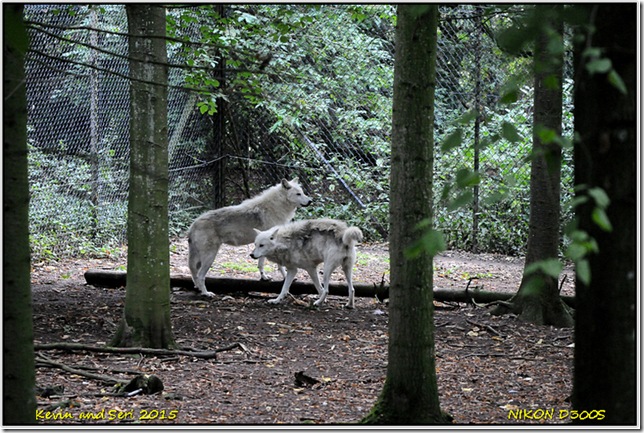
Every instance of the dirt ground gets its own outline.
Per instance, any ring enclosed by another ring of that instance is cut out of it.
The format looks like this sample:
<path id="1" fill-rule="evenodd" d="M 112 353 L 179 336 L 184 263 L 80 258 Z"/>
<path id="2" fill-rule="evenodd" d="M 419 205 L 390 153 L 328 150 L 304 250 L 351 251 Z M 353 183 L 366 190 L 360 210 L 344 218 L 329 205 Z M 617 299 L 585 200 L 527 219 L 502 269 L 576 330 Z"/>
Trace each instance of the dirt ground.
<path id="1" fill-rule="evenodd" d="M 173 290 L 171 308 L 174 337 L 179 346 L 202 350 L 221 349 L 216 359 L 207 360 L 190 356 L 164 356 L 116 354 L 83 351 L 37 350 L 36 384 L 54 395 L 38 398 L 38 424 L 212 425 L 219 428 L 232 425 L 313 424 L 334 425 L 355 423 L 368 413 L 382 389 L 387 369 L 387 304 L 371 298 L 357 298 L 355 310 L 344 309 L 344 298 L 331 295 L 323 309 L 313 310 L 306 307 L 307 296 L 289 299 L 277 306 L 265 303 L 275 294 L 226 295 L 206 300 L 195 292 Z M 437 371 L 441 408 L 453 416 L 454 424 L 561 424 L 570 422 L 563 416 L 570 407 L 573 359 L 573 330 L 523 324 L 511 316 L 493 317 L 485 307 L 454 303 L 435 303 Z M 125 269 L 125 252 L 106 259 L 74 260 L 34 264 L 32 275 L 35 344 L 58 342 L 81 343 L 101 346 L 110 342 L 123 311 L 125 288 L 97 288 L 86 284 L 83 275 L 87 269 Z M 435 288 L 463 290 L 470 278 L 486 291 L 517 292 L 524 260 L 505 256 L 447 251 L 435 259 Z M 137 373 L 154 374 L 163 381 L 163 392 L 151 395 L 115 396 L 112 385 L 50 365 L 54 361 L 79 370 L 130 381 Z M 387 245 L 360 245 L 354 276 L 355 283 L 389 282 Z M 256 262 L 249 257 L 250 247 L 223 247 L 209 275 L 257 279 Z M 189 275 L 187 264 L 187 245 L 184 238 L 171 246 L 171 272 Z M 574 276 L 568 268 L 562 294 L 574 295 Z M 335 272 L 331 281 L 344 281 L 341 272 Z M 269 269 L 276 279 L 280 277 L 272 264 Z M 304 273 L 297 278 L 308 282 Z"/>

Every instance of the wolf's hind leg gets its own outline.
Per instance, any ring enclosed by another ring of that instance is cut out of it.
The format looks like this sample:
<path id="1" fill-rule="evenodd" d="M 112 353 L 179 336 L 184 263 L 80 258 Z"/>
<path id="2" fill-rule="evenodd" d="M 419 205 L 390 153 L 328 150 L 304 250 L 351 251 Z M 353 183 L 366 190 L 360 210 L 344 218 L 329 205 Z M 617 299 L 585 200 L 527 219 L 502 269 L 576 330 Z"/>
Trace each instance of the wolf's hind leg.
<path id="1" fill-rule="evenodd" d="M 216 256 L 220 247 L 220 243 L 212 248 L 205 251 L 196 248 L 191 244 L 189 248 L 189 265 L 194 283 L 202 295 L 210 297 L 214 297 L 216 295 L 206 289 L 205 282 L 206 275 Z"/>
<path id="2" fill-rule="evenodd" d="M 271 299 L 266 302 L 273 304 L 277 304 L 281 302 L 286 296 L 289 292 L 289 288 L 295 277 L 297 273 L 297 268 L 288 269 L 281 291 L 277 298 Z"/>
<path id="3" fill-rule="evenodd" d="M 318 306 L 325 302 L 329 291 L 329 285 L 330 279 L 334 269 L 338 266 L 336 264 L 329 262 L 325 262 L 323 270 L 323 285 L 320 291 L 318 288 L 318 292 L 320 292 L 320 296 L 318 300 L 313 305 Z"/>
<path id="4" fill-rule="evenodd" d="M 352 283 L 352 274 L 353 262 L 349 260 L 345 260 L 342 265 L 342 268 L 345 275 L 348 287 L 348 295 L 349 299 L 345 307 L 352 309 L 354 308 L 354 304 L 355 290 Z"/>

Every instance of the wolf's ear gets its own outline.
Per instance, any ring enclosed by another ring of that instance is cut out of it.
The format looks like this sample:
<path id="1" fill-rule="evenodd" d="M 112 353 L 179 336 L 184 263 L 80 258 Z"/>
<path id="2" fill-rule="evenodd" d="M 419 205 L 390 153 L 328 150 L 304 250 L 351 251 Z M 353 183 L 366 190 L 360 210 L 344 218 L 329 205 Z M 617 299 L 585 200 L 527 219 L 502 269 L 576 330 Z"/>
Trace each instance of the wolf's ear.
<path id="1" fill-rule="evenodd" d="M 290 189 L 291 187 L 291 185 L 288 180 L 287 180 L 283 178 L 281 181 L 281 185 L 286 189 Z"/>
<path id="2" fill-rule="evenodd" d="M 299 184 L 300 182 L 299 183 L 299 178 L 297 177 L 294 178 L 290 181 L 293 183 Z"/>
<path id="3" fill-rule="evenodd" d="M 261 231 L 255 228 L 253 228 L 254 231 L 256 235 L 260 234 L 261 232 Z"/>
<path id="4" fill-rule="evenodd" d="M 274 228 L 276 229 L 271 233 L 270 238 L 272 240 L 273 240 L 277 233 L 279 229 L 279 226 L 278 228 Z"/>

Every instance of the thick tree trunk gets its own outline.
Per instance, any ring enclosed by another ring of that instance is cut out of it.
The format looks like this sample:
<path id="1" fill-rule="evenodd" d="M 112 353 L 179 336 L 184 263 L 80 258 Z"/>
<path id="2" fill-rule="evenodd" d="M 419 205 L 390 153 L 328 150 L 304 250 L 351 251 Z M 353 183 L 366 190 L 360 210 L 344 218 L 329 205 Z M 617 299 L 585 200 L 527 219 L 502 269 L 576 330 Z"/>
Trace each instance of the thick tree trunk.
<path id="1" fill-rule="evenodd" d="M 596 30 L 582 43 L 575 46 L 575 62 L 581 69 L 576 71 L 575 94 L 575 130 L 579 138 L 575 145 L 575 184 L 586 188 L 579 190 L 580 196 L 586 194 L 588 188 L 601 187 L 607 194 L 611 201 L 606 211 L 612 226 L 612 232 L 603 231 L 593 220 L 594 203 L 592 199 L 577 209 L 578 228 L 585 231 L 596 240 L 599 252 L 588 257 L 591 274 L 590 284 L 586 284 L 578 278 L 576 282 L 575 369 L 573 388 L 573 409 L 580 411 L 604 410 L 605 418 L 601 420 L 591 417 L 576 421 L 604 425 L 634 425 L 637 421 L 637 342 L 641 337 L 636 325 L 637 299 L 636 275 L 637 169 L 636 99 L 637 91 L 637 4 L 605 4 L 580 6 L 588 12 L 590 26 Z M 584 67 L 588 58 L 582 55 L 590 47 L 599 48 L 622 79 L 627 91 L 625 95 L 610 82 L 606 73 L 591 73 Z"/>
<path id="2" fill-rule="evenodd" d="M 130 182 L 128 206 L 128 275 L 123 319 L 112 342 L 116 346 L 137 346 L 157 348 L 167 348 L 174 345 L 170 319 L 170 293 L 168 219 L 168 150 L 167 105 L 167 58 L 165 40 L 159 37 L 165 35 L 165 8 L 155 5 L 127 5 L 126 6 L 129 27 L 130 85 Z"/>
<path id="3" fill-rule="evenodd" d="M 24 59 L 28 46 L 28 37 L 23 22 L 23 6 L 19 4 L 3 5 L 4 44 L 3 49 L 3 262 L 3 425 L 35 424 L 36 401 L 34 392 L 35 378 L 30 276 L 29 219 L 29 198 L 27 144 L 27 118 Z"/>
<path id="4" fill-rule="evenodd" d="M 390 247 L 391 281 L 389 312 L 389 354 L 386 380 L 381 394 L 370 414 L 361 421 L 365 423 L 400 424 L 444 424 L 449 418 L 440 411 L 435 365 L 433 302 L 433 257 L 425 253 L 414 259 L 407 258 L 403 252 L 421 235 L 417 229 L 419 223 L 432 218 L 432 195 L 435 68 L 437 41 L 438 5 L 398 5 L 394 75 L 393 120 L 390 189 Z"/>
<path id="5" fill-rule="evenodd" d="M 543 26 L 536 38 L 534 71 L 535 77 L 533 127 L 533 149 L 530 186 L 530 216 L 526 258 L 525 263 L 526 268 L 535 263 L 558 258 L 560 239 L 560 194 L 561 172 L 561 145 L 553 140 L 548 141 L 544 140 L 546 130 L 561 136 L 562 110 L 563 48 L 563 25 L 560 6 L 537 5 L 535 11 Z M 561 327 L 572 327 L 574 323 L 570 310 L 559 297 L 557 277 L 539 271 L 524 274 L 516 296 L 505 306 L 496 308 L 493 314 L 514 313 L 522 320 L 540 325 L 551 325 Z"/>

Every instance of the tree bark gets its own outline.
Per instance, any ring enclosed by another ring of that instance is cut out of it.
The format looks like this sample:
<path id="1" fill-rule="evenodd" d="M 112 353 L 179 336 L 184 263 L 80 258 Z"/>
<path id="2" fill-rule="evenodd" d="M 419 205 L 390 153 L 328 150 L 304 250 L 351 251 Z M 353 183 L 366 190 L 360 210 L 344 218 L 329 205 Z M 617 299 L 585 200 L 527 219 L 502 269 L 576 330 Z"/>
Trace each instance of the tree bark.
<path id="1" fill-rule="evenodd" d="M 130 183 L 128 203 L 128 251 L 127 266 L 129 274 L 127 284 L 123 319 L 112 342 L 113 346 L 137 346 L 157 348 L 166 348 L 174 346 L 170 317 L 170 293 L 168 219 L 168 139 L 167 116 L 167 59 L 165 40 L 157 36 L 165 36 L 165 8 L 156 5 L 128 4 L 126 8 L 130 36 L 129 40 L 130 94 Z"/>
<path id="2" fill-rule="evenodd" d="M 561 144 L 554 140 L 547 141 L 543 139 L 545 130 L 552 131 L 560 138 L 562 129 L 563 31 L 562 6 L 536 5 L 534 14 L 543 25 L 536 36 L 534 63 L 535 84 L 534 91 L 533 139 L 530 187 L 530 214 L 527 250 L 524 269 L 535 263 L 558 258 L 560 239 L 560 195 L 561 173 Z M 520 320 L 541 325 L 551 325 L 561 327 L 572 327 L 574 323 L 570 310 L 559 297 L 558 277 L 539 271 L 529 273 L 525 271 L 516 296 L 507 305 L 496 308 L 492 314 L 515 313 Z"/>
<path id="3" fill-rule="evenodd" d="M 28 36 L 23 23 L 23 4 L 8 4 L 3 6 L 4 43 L 3 48 L 3 261 L 3 425 L 14 425 L 35 424 L 36 401 L 34 392 L 35 376 L 30 276 L 29 213 L 29 200 L 27 130 L 27 112 L 24 59 L 28 46 Z"/>
<path id="4" fill-rule="evenodd" d="M 607 194 L 611 201 L 606 211 L 613 231 L 604 231 L 593 220 L 594 203 L 591 199 L 576 209 L 578 229 L 587 232 L 598 244 L 598 253 L 588 256 L 591 282 L 587 285 L 577 276 L 576 287 L 577 305 L 575 331 L 575 357 L 572 407 L 579 411 L 605 410 L 605 418 L 600 420 L 589 418 L 575 422 L 608 425 L 634 425 L 637 421 L 637 341 L 640 337 L 637 327 L 636 247 L 637 199 L 637 133 L 636 129 L 637 31 L 636 18 L 639 11 L 635 4 L 581 5 L 589 18 L 588 23 L 596 30 L 575 47 L 575 65 L 581 68 L 576 71 L 575 92 L 575 130 L 578 137 L 574 147 L 575 181 L 580 199 L 590 188 L 601 187 Z M 628 92 L 624 94 L 611 84 L 606 73 L 590 73 L 586 66 L 588 47 L 600 48 L 621 78 Z"/>
<path id="5" fill-rule="evenodd" d="M 414 259 L 408 259 L 404 252 L 420 235 L 416 225 L 429 219 L 431 228 L 432 205 L 434 98 L 436 79 L 436 65 L 438 5 L 398 5 L 394 75 L 393 118 L 390 187 L 390 247 L 391 281 L 389 312 L 389 354 L 386 380 L 379 398 L 369 415 L 363 419 L 362 423 L 393 424 L 443 424 L 448 422 L 448 417 L 440 411 L 435 366 L 433 302 L 433 257 L 424 252 Z"/>

